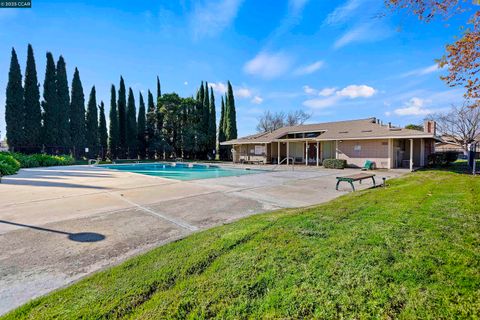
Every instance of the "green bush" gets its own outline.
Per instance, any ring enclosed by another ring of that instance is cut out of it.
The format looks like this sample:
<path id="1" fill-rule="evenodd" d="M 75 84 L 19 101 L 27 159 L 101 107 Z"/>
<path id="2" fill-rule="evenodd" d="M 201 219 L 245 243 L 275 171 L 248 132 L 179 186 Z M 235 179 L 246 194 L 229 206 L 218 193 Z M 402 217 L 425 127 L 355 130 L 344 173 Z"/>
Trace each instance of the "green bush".
<path id="1" fill-rule="evenodd" d="M 11 175 L 17 173 L 20 168 L 20 164 L 13 156 L 6 154 L 0 154 L 0 175 Z"/>
<path id="2" fill-rule="evenodd" d="M 432 167 L 441 166 L 446 166 L 454 162 L 458 159 L 458 152 L 453 152 L 449 151 L 451 152 L 438 153 L 430 154 L 428 157 L 428 166 Z"/>
<path id="3" fill-rule="evenodd" d="M 338 159 L 325 159 L 324 161 L 323 159 L 323 164 L 324 168 L 337 169 L 343 169 L 347 166 L 347 162 L 346 160 Z"/>
<path id="4" fill-rule="evenodd" d="M 21 168 L 43 167 L 52 166 L 72 165 L 75 161 L 74 158 L 68 155 L 55 156 L 44 154 L 36 154 L 28 155 L 20 153 L 0 152 L 0 173 L 3 175 L 9 175 L 14 174 Z"/>

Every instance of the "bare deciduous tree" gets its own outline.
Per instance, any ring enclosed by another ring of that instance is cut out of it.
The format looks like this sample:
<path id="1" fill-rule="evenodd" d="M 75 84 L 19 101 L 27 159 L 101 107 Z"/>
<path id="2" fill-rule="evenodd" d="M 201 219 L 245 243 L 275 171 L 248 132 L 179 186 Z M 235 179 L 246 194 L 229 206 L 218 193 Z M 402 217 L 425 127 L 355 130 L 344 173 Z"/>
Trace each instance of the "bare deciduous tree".
<path id="1" fill-rule="evenodd" d="M 437 124 L 437 130 L 444 138 L 446 140 L 459 146 L 467 152 L 467 146 L 478 138 L 480 134 L 480 109 L 469 107 L 467 102 L 462 107 L 454 107 L 448 112 L 435 114 L 429 117 L 427 120 L 434 120 Z"/>
<path id="2" fill-rule="evenodd" d="M 263 115 L 259 117 L 257 127 L 257 132 L 270 132 L 278 129 L 285 126 L 292 126 L 299 125 L 304 123 L 312 116 L 301 110 L 297 110 L 288 113 L 280 112 L 273 113 L 269 111 L 265 111 Z"/>

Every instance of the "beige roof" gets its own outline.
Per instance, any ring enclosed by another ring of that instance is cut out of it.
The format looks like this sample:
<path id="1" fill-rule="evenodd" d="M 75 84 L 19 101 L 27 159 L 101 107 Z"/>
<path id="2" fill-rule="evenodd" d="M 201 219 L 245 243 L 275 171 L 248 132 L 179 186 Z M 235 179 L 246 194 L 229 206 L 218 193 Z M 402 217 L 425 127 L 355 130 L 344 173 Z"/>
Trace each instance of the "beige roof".
<path id="1" fill-rule="evenodd" d="M 270 143 L 275 141 L 288 133 L 310 132 L 323 131 L 317 138 L 309 138 L 309 140 L 321 141 L 336 140 L 376 139 L 379 138 L 433 138 L 438 139 L 432 134 L 421 131 L 390 126 L 379 124 L 374 117 L 365 119 L 342 121 L 284 127 L 271 132 L 264 133 L 260 133 L 233 140 L 222 142 L 222 145 L 227 145 L 253 143 Z"/>

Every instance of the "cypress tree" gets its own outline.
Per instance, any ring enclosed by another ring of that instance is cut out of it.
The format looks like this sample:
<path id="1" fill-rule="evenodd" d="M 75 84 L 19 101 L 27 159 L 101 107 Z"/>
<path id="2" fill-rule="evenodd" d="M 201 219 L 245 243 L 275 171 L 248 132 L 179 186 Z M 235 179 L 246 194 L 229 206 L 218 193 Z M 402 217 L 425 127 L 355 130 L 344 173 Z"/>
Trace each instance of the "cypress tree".
<path id="1" fill-rule="evenodd" d="M 148 109 L 146 117 L 146 128 L 147 142 L 148 158 L 151 159 L 155 158 L 156 144 L 156 125 L 157 117 L 152 93 L 148 89 Z"/>
<path id="2" fill-rule="evenodd" d="M 224 148 L 226 146 L 221 146 L 220 143 L 225 141 L 225 133 L 224 129 L 225 115 L 225 108 L 224 99 L 222 95 L 221 102 L 221 110 L 219 126 L 218 131 L 218 147 L 219 159 L 221 160 L 225 159 Z"/>
<path id="3" fill-rule="evenodd" d="M 216 111 L 215 100 L 213 90 L 214 89 L 210 88 L 210 95 L 209 116 L 209 130 L 210 148 L 209 152 L 213 152 L 216 148 L 216 142 L 217 138 L 216 133 Z"/>
<path id="4" fill-rule="evenodd" d="M 111 160 L 118 158 L 119 138 L 120 140 L 119 133 L 119 126 L 117 109 L 116 96 L 116 90 L 114 85 L 112 83 L 111 90 L 111 99 L 110 103 L 109 122 L 110 120 L 109 127 L 109 138 L 108 142 L 109 150 L 109 155 Z"/>
<path id="5" fill-rule="evenodd" d="M 233 90 L 230 81 L 228 81 L 227 86 L 228 87 L 227 92 L 228 99 L 227 102 L 227 111 L 226 134 L 226 139 L 229 140 L 236 139 L 237 137 L 236 113 Z"/>
<path id="6" fill-rule="evenodd" d="M 87 146 L 89 150 L 88 154 L 89 158 L 96 158 L 98 155 L 99 135 L 98 130 L 98 113 L 96 99 L 96 93 L 95 86 L 93 86 L 90 93 L 87 110 L 86 117 L 86 140 Z"/>
<path id="7" fill-rule="evenodd" d="M 12 48 L 8 82 L 6 92 L 5 121 L 6 119 L 6 135 L 10 150 L 19 150 L 19 147 L 23 146 L 25 141 L 24 132 L 24 93 L 22 85 L 22 77 L 19 62 L 15 50 Z"/>
<path id="8" fill-rule="evenodd" d="M 56 142 L 62 151 L 61 153 L 67 153 L 70 148 L 71 142 L 70 136 L 69 119 L 69 112 L 70 100 L 67 76 L 65 63 L 64 59 L 61 55 L 57 63 L 56 72 L 56 82 L 58 105 L 57 114 L 57 118 L 56 122 L 58 128 Z"/>
<path id="9" fill-rule="evenodd" d="M 86 142 L 85 139 L 85 101 L 83 89 L 79 74 L 78 68 L 75 68 L 74 74 L 72 82 L 71 100 L 70 109 L 70 131 L 71 141 L 73 152 L 74 157 L 79 157 L 83 155 Z"/>
<path id="10" fill-rule="evenodd" d="M 160 98 L 162 94 L 161 93 L 161 87 L 159 78 L 157 75 L 157 102 L 158 104 L 158 99 Z"/>
<path id="11" fill-rule="evenodd" d="M 204 97 L 202 109 L 203 113 L 202 120 L 202 132 L 204 137 L 203 144 L 204 156 L 207 157 L 211 153 L 210 146 L 209 125 L 210 108 L 209 95 L 208 82 L 205 82 Z"/>
<path id="12" fill-rule="evenodd" d="M 43 141 L 47 151 L 47 153 L 55 153 L 58 146 L 58 122 L 58 101 L 56 81 L 56 68 L 53 56 L 50 52 L 47 52 L 46 57 L 47 59 L 45 76 L 43 88 L 43 99 L 42 103 L 43 113 Z"/>
<path id="13" fill-rule="evenodd" d="M 128 158 L 137 158 L 137 135 L 136 114 L 136 110 L 134 97 L 133 92 L 131 88 L 129 88 L 127 107 L 126 124 L 126 137 L 128 152 Z"/>
<path id="14" fill-rule="evenodd" d="M 125 84 L 122 76 L 120 79 L 120 85 L 118 95 L 118 106 L 117 104 L 118 109 L 119 133 L 119 151 L 120 157 L 125 157 L 127 148 L 127 138 L 126 131 L 127 133 L 126 106 L 126 93 Z"/>
<path id="15" fill-rule="evenodd" d="M 143 96 L 140 92 L 139 104 L 139 108 L 137 126 L 137 136 L 138 150 L 138 154 L 141 159 L 144 159 L 146 156 L 147 145 L 146 132 L 146 111 Z"/>
<path id="16" fill-rule="evenodd" d="M 99 139 L 100 155 L 103 160 L 105 160 L 108 147 L 108 135 L 106 121 L 105 113 L 105 109 L 103 101 L 101 101 L 99 108 L 99 120 L 98 131 Z"/>
<path id="17" fill-rule="evenodd" d="M 28 48 L 25 76 L 24 92 L 25 114 L 24 130 L 26 146 L 24 152 L 31 153 L 35 153 L 40 151 L 42 147 L 41 144 L 41 113 L 40 100 L 39 83 L 38 83 L 36 67 L 33 50 L 32 46 L 29 43 Z M 67 136 L 70 136 L 69 132 Z"/>

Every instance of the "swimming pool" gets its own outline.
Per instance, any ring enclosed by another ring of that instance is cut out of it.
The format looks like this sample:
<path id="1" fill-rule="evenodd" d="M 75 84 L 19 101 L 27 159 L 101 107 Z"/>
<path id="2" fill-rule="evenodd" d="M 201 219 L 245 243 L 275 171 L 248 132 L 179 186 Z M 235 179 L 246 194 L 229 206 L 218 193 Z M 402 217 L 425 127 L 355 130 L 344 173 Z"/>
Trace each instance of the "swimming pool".
<path id="1" fill-rule="evenodd" d="M 214 165 L 191 164 L 177 163 L 140 163 L 138 164 L 123 164 L 101 165 L 99 167 L 148 175 L 152 176 L 156 176 L 178 180 L 191 180 L 224 177 L 245 175 L 263 172 L 260 170 L 252 170 L 232 168 L 225 168 Z"/>

